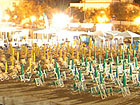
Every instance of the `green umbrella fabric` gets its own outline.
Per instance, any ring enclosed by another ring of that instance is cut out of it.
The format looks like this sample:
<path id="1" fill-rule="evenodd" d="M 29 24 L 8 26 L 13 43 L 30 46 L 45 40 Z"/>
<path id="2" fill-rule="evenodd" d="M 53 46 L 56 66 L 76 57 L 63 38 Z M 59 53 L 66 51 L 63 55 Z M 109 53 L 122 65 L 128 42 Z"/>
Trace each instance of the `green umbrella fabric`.
<path id="1" fill-rule="evenodd" d="M 24 74 L 23 69 L 23 64 L 21 64 L 21 75 L 23 75 Z"/>

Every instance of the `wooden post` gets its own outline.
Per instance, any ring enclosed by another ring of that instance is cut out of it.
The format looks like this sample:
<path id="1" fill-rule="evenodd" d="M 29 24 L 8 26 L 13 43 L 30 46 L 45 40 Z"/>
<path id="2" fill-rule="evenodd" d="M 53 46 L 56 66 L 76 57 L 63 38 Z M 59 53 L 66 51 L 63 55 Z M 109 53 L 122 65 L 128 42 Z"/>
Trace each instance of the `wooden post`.
<path id="1" fill-rule="evenodd" d="M 106 51 L 107 50 L 106 45 L 106 43 L 104 48 L 106 48 L 104 50 Z"/>
<path id="2" fill-rule="evenodd" d="M 47 61 L 49 58 L 49 51 L 47 51 Z"/>
<path id="3" fill-rule="evenodd" d="M 12 55 L 14 58 L 14 48 L 12 48 Z"/>
<path id="4" fill-rule="evenodd" d="M 102 54 L 103 50 L 104 49 L 100 48 L 100 54 L 102 58 Z"/>
<path id="5" fill-rule="evenodd" d="M 122 49 L 122 45 L 120 45 L 120 53 L 122 53 L 123 47 Z"/>
<path id="6" fill-rule="evenodd" d="M 58 46 L 56 49 L 56 55 L 58 55 Z"/>
<path id="7" fill-rule="evenodd" d="M 129 46 L 130 52 L 131 50 L 131 43 Z"/>
<path id="8" fill-rule="evenodd" d="M 25 47 L 25 53 L 26 57 L 27 55 L 28 50 L 26 46 Z"/>
<path id="9" fill-rule="evenodd" d="M 90 38 L 89 47 L 90 49 L 92 46 L 92 38 Z"/>
<path id="10" fill-rule="evenodd" d="M 94 50 L 95 52 L 96 50 L 96 40 L 95 38 Z"/>
<path id="11" fill-rule="evenodd" d="M 17 51 L 17 61 L 19 61 L 19 51 Z"/>
<path id="12" fill-rule="evenodd" d="M 83 51 L 84 57 L 86 52 L 85 50 L 87 49 L 84 47 Z"/>
<path id="13" fill-rule="evenodd" d="M 111 53 L 113 53 L 113 49 L 111 44 Z"/>
<path id="14" fill-rule="evenodd" d="M 66 63 L 66 52 L 64 52 L 64 60 Z"/>
<path id="15" fill-rule="evenodd" d="M 50 64 L 52 64 L 52 54 L 50 57 Z"/>
<path id="16" fill-rule="evenodd" d="M 108 48 L 110 51 L 110 41 L 108 41 Z"/>
<path id="17" fill-rule="evenodd" d="M 77 51 L 77 59 L 79 59 L 79 51 Z"/>
<path id="18" fill-rule="evenodd" d="M 99 50 L 101 47 L 101 42 L 99 40 Z"/>
<path id="19" fill-rule="evenodd" d="M 44 56 L 46 59 L 46 49 L 44 47 Z"/>
<path id="20" fill-rule="evenodd" d="M 7 60 L 5 63 L 5 73 L 7 73 Z"/>
<path id="21" fill-rule="evenodd" d="M 123 44 L 123 51 L 125 51 L 125 41 Z"/>
<path id="22" fill-rule="evenodd" d="M 114 49 L 116 50 L 116 43 L 115 41 Z"/>
<path id="23" fill-rule="evenodd" d="M 29 58 L 29 66 L 31 69 L 31 58 Z"/>
<path id="24" fill-rule="evenodd" d="M 31 58 L 33 58 L 33 48 L 31 51 Z"/>
<path id="25" fill-rule="evenodd" d="M 140 53 L 140 42 L 138 45 L 138 50 Z"/>
<path id="26" fill-rule="evenodd" d="M 60 49 L 60 56 L 62 59 L 62 49 Z"/>
<path id="27" fill-rule="evenodd" d="M 74 45 L 76 45 L 76 41 L 78 40 L 74 39 Z"/>
<path id="28" fill-rule="evenodd" d="M 34 63 L 36 59 L 35 57 L 35 53 L 34 51 L 33 59 Z"/>
<path id="29" fill-rule="evenodd" d="M 72 48 L 72 57 L 74 57 L 74 52 Z"/>
<path id="30" fill-rule="evenodd" d="M 89 49 L 89 57 L 91 57 L 91 49 Z"/>

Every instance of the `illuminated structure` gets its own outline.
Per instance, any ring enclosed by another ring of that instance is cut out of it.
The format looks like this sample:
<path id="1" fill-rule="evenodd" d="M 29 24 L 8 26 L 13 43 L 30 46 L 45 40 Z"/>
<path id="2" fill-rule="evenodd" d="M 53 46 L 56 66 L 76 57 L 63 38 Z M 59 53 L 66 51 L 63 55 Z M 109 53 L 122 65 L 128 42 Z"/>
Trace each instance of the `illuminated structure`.
<path id="1" fill-rule="evenodd" d="M 6 11 L 5 10 L 9 8 L 11 10 L 13 10 L 16 5 L 23 0 L 0 0 L 0 20 L 2 20 L 6 15 Z"/>
<path id="2" fill-rule="evenodd" d="M 70 3 L 70 7 L 74 7 L 83 8 L 83 10 L 91 9 L 96 8 L 107 8 L 111 3 L 122 2 L 133 2 L 133 0 L 81 0 L 81 2 L 79 3 Z"/>

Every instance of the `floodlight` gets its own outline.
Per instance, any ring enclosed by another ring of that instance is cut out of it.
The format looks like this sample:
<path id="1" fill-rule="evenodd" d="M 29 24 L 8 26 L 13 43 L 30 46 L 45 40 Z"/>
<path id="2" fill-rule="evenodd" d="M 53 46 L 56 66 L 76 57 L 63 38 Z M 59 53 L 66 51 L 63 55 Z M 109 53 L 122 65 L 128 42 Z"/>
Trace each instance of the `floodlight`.
<path id="1" fill-rule="evenodd" d="M 64 27 L 68 26 L 66 25 L 70 23 L 70 19 L 69 16 L 62 13 L 58 14 L 53 15 L 52 23 L 54 27 L 62 28 L 66 28 Z"/>
<path id="2" fill-rule="evenodd" d="M 32 16 L 30 17 L 32 22 L 34 22 L 36 19 L 36 17 L 34 16 Z"/>

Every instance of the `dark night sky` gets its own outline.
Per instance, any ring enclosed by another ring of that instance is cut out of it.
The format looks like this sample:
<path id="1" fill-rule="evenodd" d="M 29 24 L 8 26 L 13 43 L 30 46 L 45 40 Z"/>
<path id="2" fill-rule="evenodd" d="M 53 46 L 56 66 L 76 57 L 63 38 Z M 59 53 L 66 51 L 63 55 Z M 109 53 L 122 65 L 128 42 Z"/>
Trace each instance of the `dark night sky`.
<path id="1" fill-rule="evenodd" d="M 71 2 L 80 2 L 82 0 L 71 0 Z"/>

